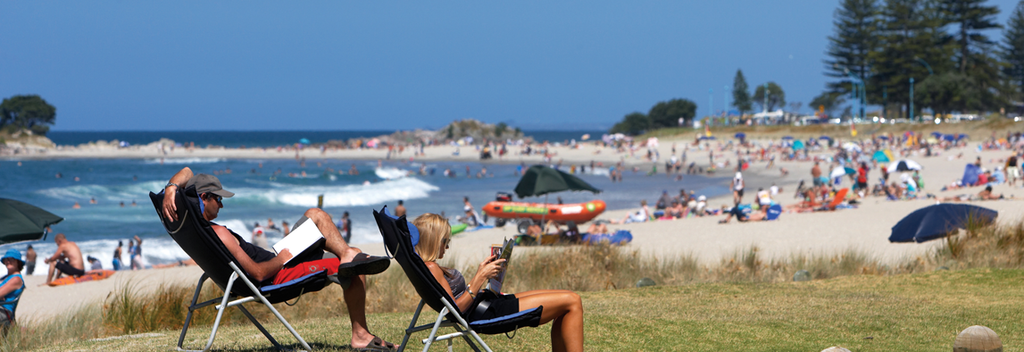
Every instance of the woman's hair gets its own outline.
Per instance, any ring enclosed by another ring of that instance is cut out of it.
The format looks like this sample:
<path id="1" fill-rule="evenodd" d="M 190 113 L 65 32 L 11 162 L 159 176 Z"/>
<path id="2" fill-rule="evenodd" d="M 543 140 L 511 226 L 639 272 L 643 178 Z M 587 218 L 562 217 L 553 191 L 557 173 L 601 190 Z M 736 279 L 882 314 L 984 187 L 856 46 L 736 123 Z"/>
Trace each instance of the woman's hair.
<path id="1" fill-rule="evenodd" d="M 413 225 L 419 230 L 420 236 L 419 241 L 415 246 L 416 251 L 424 262 L 429 262 L 436 261 L 439 256 L 441 247 L 445 238 L 450 236 L 451 230 L 451 226 L 446 219 L 437 214 L 431 213 L 426 213 L 419 216 L 413 221 Z"/>

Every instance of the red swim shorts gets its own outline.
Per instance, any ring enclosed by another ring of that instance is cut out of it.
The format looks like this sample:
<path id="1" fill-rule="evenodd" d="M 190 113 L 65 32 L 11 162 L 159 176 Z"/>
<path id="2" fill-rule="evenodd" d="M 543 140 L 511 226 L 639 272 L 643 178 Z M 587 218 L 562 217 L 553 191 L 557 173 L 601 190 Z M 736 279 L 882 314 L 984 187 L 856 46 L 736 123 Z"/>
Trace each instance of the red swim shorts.
<path id="1" fill-rule="evenodd" d="M 300 263 L 292 267 L 286 267 L 279 271 L 273 280 L 273 284 L 279 284 L 303 277 L 303 276 L 321 271 L 326 269 L 328 275 L 337 274 L 340 263 L 338 258 L 323 259 L 305 262 Z"/>

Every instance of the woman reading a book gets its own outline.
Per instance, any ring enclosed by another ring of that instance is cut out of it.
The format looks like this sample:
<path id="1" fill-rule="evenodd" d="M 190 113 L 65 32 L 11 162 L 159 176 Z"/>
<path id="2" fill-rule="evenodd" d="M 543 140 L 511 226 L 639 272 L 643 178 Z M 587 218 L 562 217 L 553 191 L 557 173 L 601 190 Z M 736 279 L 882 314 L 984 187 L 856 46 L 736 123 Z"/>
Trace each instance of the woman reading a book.
<path id="1" fill-rule="evenodd" d="M 478 271 L 468 280 L 457 270 L 440 266 L 435 261 L 444 257 L 450 243 L 451 227 L 446 219 L 436 214 L 427 213 L 416 218 L 413 223 L 419 231 L 420 237 L 415 249 L 438 282 L 454 300 L 459 309 L 466 315 L 470 311 L 473 319 L 489 319 L 543 306 L 541 316 L 541 324 L 554 321 L 551 335 L 552 351 L 583 351 L 583 312 L 581 298 L 576 293 L 566 290 L 535 290 L 512 294 L 496 294 L 489 291 L 481 292 L 489 280 L 497 276 L 503 269 L 504 260 L 492 255 L 479 265 Z M 484 312 L 476 312 L 477 305 L 485 300 L 491 304 Z"/>

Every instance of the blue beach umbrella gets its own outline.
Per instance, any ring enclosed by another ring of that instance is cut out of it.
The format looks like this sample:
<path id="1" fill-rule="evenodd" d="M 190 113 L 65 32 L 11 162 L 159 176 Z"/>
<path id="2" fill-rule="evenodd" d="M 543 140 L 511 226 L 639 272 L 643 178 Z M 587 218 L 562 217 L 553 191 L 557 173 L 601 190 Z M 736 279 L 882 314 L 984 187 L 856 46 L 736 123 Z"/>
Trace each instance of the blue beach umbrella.
<path id="1" fill-rule="evenodd" d="M 299 143 L 304 144 L 311 144 L 310 140 L 309 140 L 306 138 L 301 138 L 299 141 Z"/>
<path id="2" fill-rule="evenodd" d="M 876 138 L 879 138 L 877 139 L 885 140 L 889 140 L 889 137 L 887 136 L 880 136 Z"/>
<path id="3" fill-rule="evenodd" d="M 930 133 L 932 134 L 931 135 L 936 138 L 938 138 L 942 137 L 943 133 L 935 131 Z"/>
<path id="4" fill-rule="evenodd" d="M 961 133 L 956 135 L 956 141 L 960 141 L 960 140 L 968 138 L 968 136 L 967 134 L 963 134 Z"/>
<path id="5" fill-rule="evenodd" d="M 795 138 L 791 136 L 784 136 L 780 139 L 785 140 L 792 140 Z"/>
<path id="6" fill-rule="evenodd" d="M 742 140 L 744 140 L 746 136 L 746 134 L 742 132 L 739 132 L 734 135 L 734 138 Z"/>
<path id="7" fill-rule="evenodd" d="M 968 204 L 947 204 L 933 205 L 916 210 L 902 219 L 893 227 L 889 238 L 890 242 L 915 242 L 919 243 L 944 237 L 948 234 L 960 228 L 964 228 L 972 222 L 984 224 L 991 223 L 998 215 L 997 211 Z"/>
<path id="8" fill-rule="evenodd" d="M 949 141 L 951 142 L 956 140 L 956 136 L 949 134 L 944 134 L 946 135 L 942 135 L 941 139 L 946 140 L 944 141 Z"/>
<path id="9" fill-rule="evenodd" d="M 805 148 L 805 145 L 803 141 L 798 140 L 793 142 L 793 149 L 796 150 L 800 150 Z"/>
<path id="10" fill-rule="evenodd" d="M 831 142 L 833 139 L 831 137 L 827 136 L 822 136 L 817 139 L 823 140 L 827 140 Z"/>
<path id="11" fill-rule="evenodd" d="M 702 140 L 716 140 L 716 137 L 714 136 L 703 136 L 698 139 Z"/>

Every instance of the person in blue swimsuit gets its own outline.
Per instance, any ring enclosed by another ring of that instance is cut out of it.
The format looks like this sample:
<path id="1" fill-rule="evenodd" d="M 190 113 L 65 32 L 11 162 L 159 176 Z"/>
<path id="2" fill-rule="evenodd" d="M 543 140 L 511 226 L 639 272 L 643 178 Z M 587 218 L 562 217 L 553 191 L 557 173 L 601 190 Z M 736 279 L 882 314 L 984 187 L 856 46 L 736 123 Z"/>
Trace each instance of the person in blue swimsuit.
<path id="1" fill-rule="evenodd" d="M 9 249 L 0 260 L 6 268 L 9 273 L 0 280 L 0 296 L 3 300 L 0 304 L 0 327 L 5 333 L 10 326 L 15 320 L 15 310 L 19 299 L 25 288 L 24 281 L 20 271 L 24 268 L 25 263 L 21 258 L 21 253 L 15 249 Z"/>

